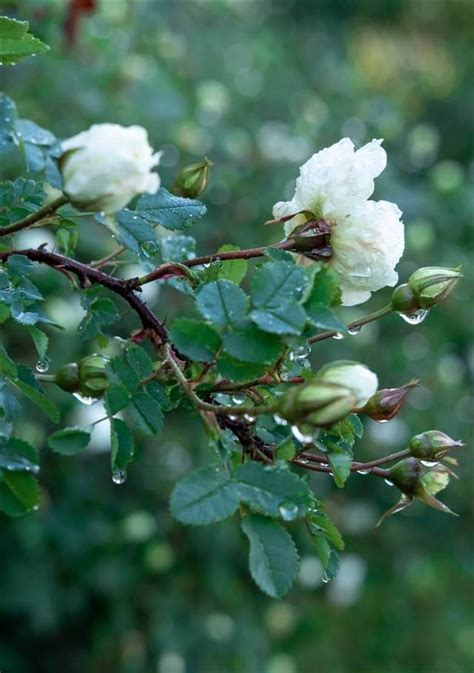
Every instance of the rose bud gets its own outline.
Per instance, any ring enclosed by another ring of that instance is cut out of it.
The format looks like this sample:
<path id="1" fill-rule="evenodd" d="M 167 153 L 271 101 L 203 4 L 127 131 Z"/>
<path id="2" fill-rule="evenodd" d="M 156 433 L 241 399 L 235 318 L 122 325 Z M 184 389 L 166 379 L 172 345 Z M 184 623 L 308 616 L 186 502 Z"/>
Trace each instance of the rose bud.
<path id="1" fill-rule="evenodd" d="M 86 397 L 100 398 L 108 387 L 109 383 L 106 373 L 106 367 L 109 359 L 103 356 L 97 355 L 91 355 L 82 359 L 78 364 L 79 382 L 79 392 Z"/>
<path id="2" fill-rule="evenodd" d="M 410 441 L 408 447 L 412 456 L 423 461 L 438 461 L 445 457 L 449 451 L 455 448 L 464 446 L 463 442 L 454 440 L 444 433 L 437 430 L 432 430 L 424 432 L 413 437 Z"/>
<path id="3" fill-rule="evenodd" d="M 411 457 L 398 462 L 388 470 L 390 480 L 403 492 L 400 500 L 383 515 L 376 525 L 377 527 L 388 517 L 410 506 L 416 497 L 427 505 L 440 511 L 458 516 L 443 503 L 433 496 L 449 484 L 449 470 L 444 467 L 435 467 L 427 471 L 416 458 Z"/>
<path id="4" fill-rule="evenodd" d="M 413 293 L 408 284 L 402 284 L 396 288 L 392 294 L 391 305 L 392 310 L 401 313 L 412 313 L 420 308 Z"/>
<path id="5" fill-rule="evenodd" d="M 59 369 L 56 373 L 54 379 L 54 383 L 63 390 L 67 392 L 79 392 L 79 369 L 77 363 L 68 363 Z"/>
<path id="6" fill-rule="evenodd" d="M 453 289 L 462 275 L 459 269 L 454 269 L 438 267 L 427 267 L 416 270 L 410 277 L 408 281 L 408 285 L 415 298 L 418 308 L 426 310 L 437 304 L 441 303 Z"/>
<path id="7" fill-rule="evenodd" d="M 187 198 L 196 198 L 202 194 L 206 189 L 208 185 L 209 175 L 209 170 L 212 163 L 206 158 L 201 162 L 187 166 L 178 176 L 171 191 L 175 194 Z"/>
<path id="8" fill-rule="evenodd" d="M 355 397 L 348 388 L 314 379 L 303 384 L 294 386 L 280 398 L 278 413 L 281 417 L 293 424 L 306 423 L 316 426 L 324 426 L 333 424 L 351 412 L 355 405 Z"/>
<path id="9" fill-rule="evenodd" d="M 160 153 L 155 153 L 149 144 L 146 130 L 139 126 L 124 127 L 117 124 L 94 124 L 87 130 L 62 142 L 61 146 L 62 154 L 59 160 L 59 166 L 63 179 L 63 190 L 73 205 L 79 208 L 99 212 L 114 213 L 126 206 L 132 198 L 142 193 L 155 194 L 158 190 L 160 183 L 159 175 L 151 170 L 159 163 Z"/>
<path id="10" fill-rule="evenodd" d="M 403 386 L 396 388 L 378 390 L 359 411 L 364 413 L 372 419 L 382 423 L 390 420 L 396 416 L 403 405 L 406 397 L 411 389 L 419 384 L 419 380 L 413 380 Z"/>
<path id="11" fill-rule="evenodd" d="M 364 365 L 356 362 L 342 360 L 333 362 L 319 370 L 316 378 L 320 381 L 336 384 L 348 388 L 355 397 L 357 407 L 363 407 L 376 392 L 378 385 L 377 375 Z"/>

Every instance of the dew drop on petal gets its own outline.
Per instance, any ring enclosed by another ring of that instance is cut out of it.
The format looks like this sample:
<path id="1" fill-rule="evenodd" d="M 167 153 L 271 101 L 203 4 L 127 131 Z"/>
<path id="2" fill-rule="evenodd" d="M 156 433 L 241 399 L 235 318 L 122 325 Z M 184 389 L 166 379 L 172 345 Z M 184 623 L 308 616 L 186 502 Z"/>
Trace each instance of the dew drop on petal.
<path id="1" fill-rule="evenodd" d="M 46 373 L 49 369 L 50 362 L 48 358 L 44 357 L 45 358 L 40 358 L 36 364 L 36 370 L 40 373 Z"/>
<path id="2" fill-rule="evenodd" d="M 117 469 L 112 472 L 112 480 L 114 484 L 119 485 L 123 484 L 126 481 L 127 477 L 127 471 L 124 469 Z"/>
<path id="3" fill-rule="evenodd" d="M 411 313 L 399 313 L 400 317 L 407 323 L 411 325 L 417 325 L 424 321 L 427 316 L 429 311 L 425 309 L 419 309 Z"/>
<path id="4" fill-rule="evenodd" d="M 293 502 L 289 501 L 283 501 L 279 506 L 279 513 L 281 517 L 284 521 L 292 521 L 297 518 L 299 509 L 297 504 Z"/>

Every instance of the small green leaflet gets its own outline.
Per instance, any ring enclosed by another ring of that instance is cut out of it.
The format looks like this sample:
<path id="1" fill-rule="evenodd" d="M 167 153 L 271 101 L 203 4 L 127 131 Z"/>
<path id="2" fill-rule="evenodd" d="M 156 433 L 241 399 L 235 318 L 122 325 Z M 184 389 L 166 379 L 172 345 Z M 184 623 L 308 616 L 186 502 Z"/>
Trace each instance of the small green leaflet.
<path id="1" fill-rule="evenodd" d="M 130 414 L 137 425 L 144 433 L 151 436 L 160 433 L 163 427 L 163 413 L 160 404 L 146 392 L 139 392 L 132 397 L 129 407 Z"/>
<path id="2" fill-rule="evenodd" d="M 183 523 L 193 525 L 206 525 L 221 521 L 231 516 L 237 509 L 239 502 L 239 496 L 237 488 L 230 475 L 223 470 L 210 466 L 197 469 L 178 482 L 173 491 L 170 501 L 170 511 L 177 520 Z"/>
<path id="3" fill-rule="evenodd" d="M 52 434 L 48 439 L 48 446 L 57 453 L 70 456 L 76 454 L 85 448 L 90 443 L 92 429 L 89 425 L 88 427 L 72 427 L 64 428 Z"/>
<path id="4" fill-rule="evenodd" d="M 241 288 L 232 282 L 225 280 L 219 280 L 214 282 L 208 283 L 199 290 L 196 296 L 196 301 L 197 309 L 204 318 L 218 325 L 225 326 L 232 325 L 245 318 L 247 307 L 247 297 Z"/>
<path id="5" fill-rule="evenodd" d="M 35 474 L 39 472 L 38 457 L 38 453 L 36 449 L 26 441 L 19 438 L 10 437 L 8 440 L 4 438 L 0 438 L 0 470 L 19 471 L 25 471 Z"/>
<path id="6" fill-rule="evenodd" d="M 135 214 L 152 225 L 160 225 L 171 230 L 180 230 L 188 227 L 195 221 L 203 216 L 206 212 L 206 206 L 198 200 L 183 198 L 174 195 L 162 187 L 155 195 L 146 194 L 140 197 L 136 205 Z"/>
<path id="7" fill-rule="evenodd" d="M 40 490 L 38 483 L 35 477 L 30 473 L 23 471 L 8 471 L 6 470 L 0 473 L 0 510 L 12 517 L 18 517 L 30 512 L 38 507 Z"/>
<path id="8" fill-rule="evenodd" d="M 239 285 L 247 273 L 248 263 L 245 259 L 237 259 L 235 260 L 230 260 L 222 261 L 218 270 L 219 279 L 228 280 L 238 285 Z M 219 248 L 218 253 L 225 252 L 233 252 L 241 249 L 237 246 L 229 244 L 225 244 Z"/>
<path id="9" fill-rule="evenodd" d="M 281 307 L 293 300 L 297 300 L 301 298 L 307 281 L 306 275 L 303 268 L 292 263 L 284 261 L 278 262 L 269 262 L 260 267 L 255 273 L 252 280 L 252 289 L 251 296 L 254 307 L 262 309 L 273 309 Z"/>
<path id="10" fill-rule="evenodd" d="M 205 362 L 212 362 L 221 343 L 221 339 L 219 333 L 211 326 L 204 322 L 185 318 L 180 318 L 174 321 L 170 331 L 171 340 L 181 354 L 196 361 Z"/>
<path id="11" fill-rule="evenodd" d="M 134 453 L 134 447 L 133 438 L 129 428 L 124 421 L 115 418 L 111 420 L 111 463 L 112 471 L 119 470 L 124 470 L 133 459 Z"/>
<path id="12" fill-rule="evenodd" d="M 283 344 L 278 336 L 261 330 L 251 322 L 247 320 L 239 325 L 237 330 L 227 333 L 224 337 L 223 345 L 224 351 L 235 359 L 256 364 L 271 364 L 277 360 L 281 353 L 283 348 Z"/>
<path id="13" fill-rule="evenodd" d="M 43 53 L 49 50 L 49 46 L 29 33 L 29 23 L 26 21 L 20 21 L 4 16 L 0 17 L 0 64 L 5 64 L 14 65 L 17 61 L 29 56 Z"/>
<path id="14" fill-rule="evenodd" d="M 298 572 L 299 562 L 297 551 L 291 535 L 275 521 L 258 515 L 251 515 L 242 520 L 242 529 L 250 542 L 249 566 L 252 577 L 261 590 L 273 598 L 281 598 L 288 590 L 292 584 Z"/>
<path id="15" fill-rule="evenodd" d="M 119 320 L 121 316 L 114 303 L 111 299 L 98 297 L 90 301 L 86 296 L 83 306 L 87 309 L 87 313 L 79 325 L 78 329 L 81 340 L 88 341 L 101 334 L 103 328 L 111 325 Z"/>

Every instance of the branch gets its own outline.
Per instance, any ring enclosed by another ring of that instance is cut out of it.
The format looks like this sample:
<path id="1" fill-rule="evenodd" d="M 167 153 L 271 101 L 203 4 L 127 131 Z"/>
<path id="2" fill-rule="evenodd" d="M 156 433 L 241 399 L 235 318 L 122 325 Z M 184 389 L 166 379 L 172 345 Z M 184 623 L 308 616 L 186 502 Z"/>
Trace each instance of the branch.
<path id="1" fill-rule="evenodd" d="M 242 259 L 248 259 L 263 256 L 265 251 L 269 249 L 276 249 L 291 250 L 294 246 L 294 241 L 291 239 L 272 245 L 227 252 L 219 252 L 185 261 L 180 264 L 189 268 L 219 261 Z M 137 279 L 136 284 L 141 286 L 160 278 L 166 273 L 170 273 L 170 263 L 167 263 L 155 269 L 151 272 Z"/>
<path id="2" fill-rule="evenodd" d="M 56 212 L 57 209 L 64 205 L 69 201 L 68 197 L 63 194 L 50 203 L 43 206 L 33 213 L 18 221 L 0 229 L 0 237 L 12 234 L 20 230 L 28 227 Z"/>
<path id="3" fill-rule="evenodd" d="M 389 314 L 393 311 L 391 305 L 387 305 L 381 309 L 364 317 L 347 324 L 347 329 L 355 329 Z M 333 337 L 337 335 L 337 331 L 325 331 L 308 339 L 308 343 L 311 344 Z"/>
<path id="4" fill-rule="evenodd" d="M 60 271 L 69 271 L 77 277 L 83 286 L 86 282 L 102 285 L 122 297 L 139 316 L 144 328 L 148 328 L 157 334 L 163 343 L 168 341 L 167 332 L 163 325 L 146 304 L 134 291 L 133 286 L 126 280 L 121 280 L 68 257 L 55 253 L 50 253 L 40 248 L 38 249 L 29 249 L 0 252 L 0 262 L 6 261 L 10 255 L 16 254 L 23 255 L 33 261 L 45 264 Z"/>

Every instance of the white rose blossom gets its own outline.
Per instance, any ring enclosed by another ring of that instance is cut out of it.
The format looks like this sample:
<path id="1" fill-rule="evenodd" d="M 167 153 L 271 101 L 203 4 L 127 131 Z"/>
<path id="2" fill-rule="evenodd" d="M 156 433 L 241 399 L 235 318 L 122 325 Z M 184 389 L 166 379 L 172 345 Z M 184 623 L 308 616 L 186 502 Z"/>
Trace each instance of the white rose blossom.
<path id="1" fill-rule="evenodd" d="M 348 306 L 362 303 L 368 300 L 372 292 L 387 286 L 394 286 L 399 278 L 394 269 L 404 251 L 404 226 L 400 218 L 402 213 L 395 204 L 385 201 L 368 201 L 374 190 L 374 180 L 386 167 L 386 154 L 381 145 L 382 140 L 373 140 L 355 152 L 352 140 L 345 138 L 337 143 L 313 155 L 300 169 L 294 196 L 290 201 L 276 203 L 273 209 L 274 218 L 279 219 L 305 210 L 326 221 L 330 227 L 330 245 L 333 251 L 329 263 L 341 276 L 342 303 Z M 299 226 L 305 223 L 308 218 L 300 213 L 285 223 L 285 231 L 288 236 Z M 299 256 L 298 261 L 307 264 L 314 263 L 307 257 Z"/>
<path id="2" fill-rule="evenodd" d="M 60 167 L 64 182 L 63 189 L 73 204 L 81 208 L 109 213 L 114 213 L 126 206 L 133 197 L 143 193 L 155 194 L 159 190 L 160 180 L 158 174 L 151 169 L 159 163 L 161 153 L 155 153 L 149 144 L 146 130 L 139 126 L 124 127 L 117 124 L 104 123 L 93 125 L 89 129 L 62 142 L 61 148 L 63 153 L 60 160 Z"/>
<path id="3" fill-rule="evenodd" d="M 356 407 L 363 407 L 367 402 L 375 393 L 378 387 L 378 380 L 377 375 L 366 366 L 356 362 L 340 360 L 342 361 L 335 361 L 324 367 L 318 373 L 318 379 L 325 382 L 336 384 L 346 387 L 353 393 L 356 398 Z"/>

